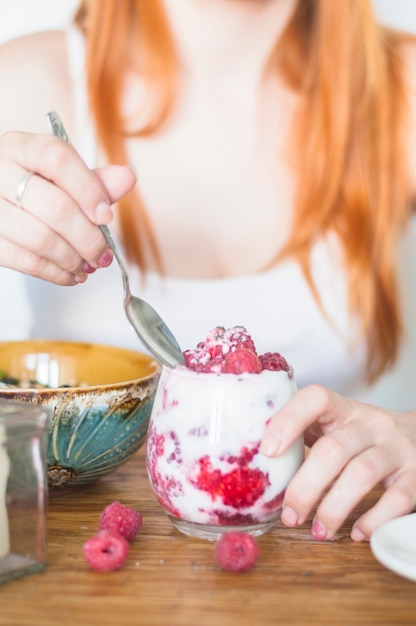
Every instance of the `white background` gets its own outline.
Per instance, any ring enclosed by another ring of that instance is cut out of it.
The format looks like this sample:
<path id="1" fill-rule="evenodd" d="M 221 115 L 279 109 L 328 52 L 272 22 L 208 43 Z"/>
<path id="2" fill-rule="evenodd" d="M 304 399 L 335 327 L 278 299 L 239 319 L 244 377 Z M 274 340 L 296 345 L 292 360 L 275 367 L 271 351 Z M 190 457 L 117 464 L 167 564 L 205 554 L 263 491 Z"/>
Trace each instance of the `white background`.
<path id="1" fill-rule="evenodd" d="M 407 338 L 403 357 L 392 372 L 383 377 L 368 400 L 385 406 L 400 409 L 416 409 L 416 222 L 411 233 L 411 244 L 414 251 L 410 277 L 406 285 L 407 305 L 406 314 L 411 327 L 411 333 Z M 13 37 L 33 31 L 52 28 L 60 28 L 69 23 L 78 4 L 78 0 L 8 0 L 0 0 L 0 43 Z M 374 6 L 381 21 L 416 33 L 416 0 L 373 0 Z M 24 305 L 15 280 L 12 284 L 9 272 L 0 268 L 0 280 L 2 287 L 2 293 L 8 293 L 8 305 L 22 309 Z M 14 328 L 11 332 L 10 307 L 7 312 L 0 306 L 0 339 L 7 339 L 12 331 L 17 338 L 22 329 Z"/>

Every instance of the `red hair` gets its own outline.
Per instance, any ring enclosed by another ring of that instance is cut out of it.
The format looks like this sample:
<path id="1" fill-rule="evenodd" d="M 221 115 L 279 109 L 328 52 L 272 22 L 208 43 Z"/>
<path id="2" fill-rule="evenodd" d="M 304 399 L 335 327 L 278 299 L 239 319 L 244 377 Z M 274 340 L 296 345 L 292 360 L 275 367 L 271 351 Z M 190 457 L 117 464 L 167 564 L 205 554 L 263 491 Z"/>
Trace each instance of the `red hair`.
<path id="1" fill-rule="evenodd" d="M 359 317 L 368 349 L 367 377 L 372 380 L 395 361 L 402 331 L 400 302 L 395 267 L 395 257 L 399 238 L 410 215 L 411 188 L 408 170 L 408 153 L 405 139 L 408 126 L 407 98 L 400 49 L 405 37 L 376 23 L 369 0 L 301 0 L 291 20 L 269 59 L 267 71 L 280 73 L 290 88 L 299 94 L 300 105 L 294 119 L 293 162 L 299 183 L 295 200 L 292 232 L 283 250 L 276 255 L 276 262 L 286 254 L 297 257 L 314 291 L 309 264 L 309 254 L 314 241 L 329 231 L 336 231 L 342 245 L 348 273 L 351 314 Z M 89 93 L 98 136 L 110 162 L 127 162 L 125 140 L 127 133 L 119 98 L 127 68 L 136 67 L 149 86 L 153 112 L 133 134 L 144 136 L 157 132 L 167 120 L 174 107 L 177 93 L 179 64 L 163 8 L 157 0 L 84 0 L 75 19 L 87 35 L 87 69 Z M 128 258 L 146 270 L 145 249 L 159 262 L 156 240 L 144 207 L 136 190 L 120 203 L 122 234 Z"/>

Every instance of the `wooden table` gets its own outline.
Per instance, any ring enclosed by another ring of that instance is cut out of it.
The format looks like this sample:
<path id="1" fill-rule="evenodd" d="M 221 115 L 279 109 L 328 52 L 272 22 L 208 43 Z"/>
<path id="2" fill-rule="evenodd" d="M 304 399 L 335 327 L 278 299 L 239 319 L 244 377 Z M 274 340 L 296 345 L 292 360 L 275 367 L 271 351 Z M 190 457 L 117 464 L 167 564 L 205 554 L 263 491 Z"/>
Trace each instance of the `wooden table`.
<path id="1" fill-rule="evenodd" d="M 142 449 L 126 464 L 94 486 L 77 493 L 50 495 L 48 521 L 48 564 L 43 572 L 21 578 L 0 586 L 0 626 L 7 626 L 131 626 L 199 626 L 334 625 L 416 625 L 416 584 L 388 571 L 374 559 L 368 543 L 356 544 L 349 539 L 351 519 L 342 527 L 335 541 L 320 543 L 311 539 L 308 524 L 294 530 L 279 525 L 270 533 L 259 538 L 260 560 L 250 572 L 235 574 L 224 572 L 215 565 L 212 542 L 185 537 L 174 529 L 156 501 L 148 483 Z M 90 570 L 82 555 L 82 543 L 97 530 L 98 517 L 103 507 L 115 499 L 141 510 L 143 517 L 143 528 L 132 544 L 127 562 L 120 571 L 101 573 Z M 367 505 L 377 497 L 374 492 L 365 500 Z"/>

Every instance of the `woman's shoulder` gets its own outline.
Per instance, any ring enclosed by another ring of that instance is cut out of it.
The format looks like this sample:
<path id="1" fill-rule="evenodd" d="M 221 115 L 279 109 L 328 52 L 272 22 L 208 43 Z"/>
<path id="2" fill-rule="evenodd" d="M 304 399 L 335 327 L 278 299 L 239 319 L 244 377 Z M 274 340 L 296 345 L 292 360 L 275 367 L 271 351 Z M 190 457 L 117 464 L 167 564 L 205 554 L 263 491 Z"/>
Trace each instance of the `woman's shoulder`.
<path id="1" fill-rule="evenodd" d="M 6 41 L 0 45 L 0 51 L 6 50 L 10 54 L 17 54 L 29 51 L 35 55 L 40 55 L 46 51 L 50 50 L 50 46 L 56 47 L 55 46 L 59 45 L 59 41 L 63 42 L 65 38 L 65 31 L 60 29 L 52 30 L 53 29 L 30 33 L 15 37 Z"/>
<path id="2" fill-rule="evenodd" d="M 65 105 L 65 96 L 68 92 L 69 80 L 65 31 L 45 31 L 22 36 L 6 42 L 0 46 L 0 87 L 2 94 L 0 101 L 0 132 L 12 129 L 18 129 L 36 132 L 41 132 L 45 130 L 45 113 L 52 107 L 57 108 Z"/>

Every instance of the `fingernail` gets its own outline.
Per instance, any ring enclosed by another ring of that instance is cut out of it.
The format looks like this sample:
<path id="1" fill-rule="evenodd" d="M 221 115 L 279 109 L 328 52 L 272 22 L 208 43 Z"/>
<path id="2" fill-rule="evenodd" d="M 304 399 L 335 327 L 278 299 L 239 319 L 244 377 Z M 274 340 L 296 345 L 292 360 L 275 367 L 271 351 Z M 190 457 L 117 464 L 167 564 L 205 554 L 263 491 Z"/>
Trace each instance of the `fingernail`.
<path id="1" fill-rule="evenodd" d="M 80 274 L 78 274 L 74 275 L 74 282 L 78 284 L 84 283 L 87 279 L 88 278 L 88 274 L 84 273 Z"/>
<path id="2" fill-rule="evenodd" d="M 266 434 L 263 439 L 260 447 L 260 451 L 267 456 L 273 456 L 277 454 L 279 450 L 281 443 L 281 438 L 278 433 L 274 432 L 269 432 L 271 433 Z"/>
<path id="3" fill-rule="evenodd" d="M 103 255 L 99 259 L 97 264 L 99 268 L 105 268 L 109 266 L 112 262 L 113 258 L 113 254 L 110 250 L 106 250 Z"/>
<path id="4" fill-rule="evenodd" d="M 320 541 L 321 541 L 325 540 L 327 536 L 327 532 L 325 528 L 318 520 L 314 520 L 312 524 L 311 533 L 314 539 Z"/>
<path id="5" fill-rule="evenodd" d="M 283 508 L 281 514 L 281 520 L 285 525 L 290 526 L 295 526 L 298 522 L 298 518 L 297 514 L 291 507 L 287 506 L 283 506 Z"/>
<path id="6" fill-rule="evenodd" d="M 113 216 L 111 208 L 109 204 L 103 201 L 98 204 L 95 210 L 95 215 L 97 224 L 106 224 L 111 221 Z"/>
<path id="7" fill-rule="evenodd" d="M 351 533 L 351 537 L 353 540 L 354 541 L 359 542 L 363 541 L 367 539 L 366 535 L 357 527 L 356 527 L 352 529 Z"/>
<path id="8" fill-rule="evenodd" d="M 85 261 L 82 266 L 82 268 L 81 268 L 83 273 L 91 274 L 95 272 L 96 270 L 96 268 L 92 267 L 89 263 Z"/>

